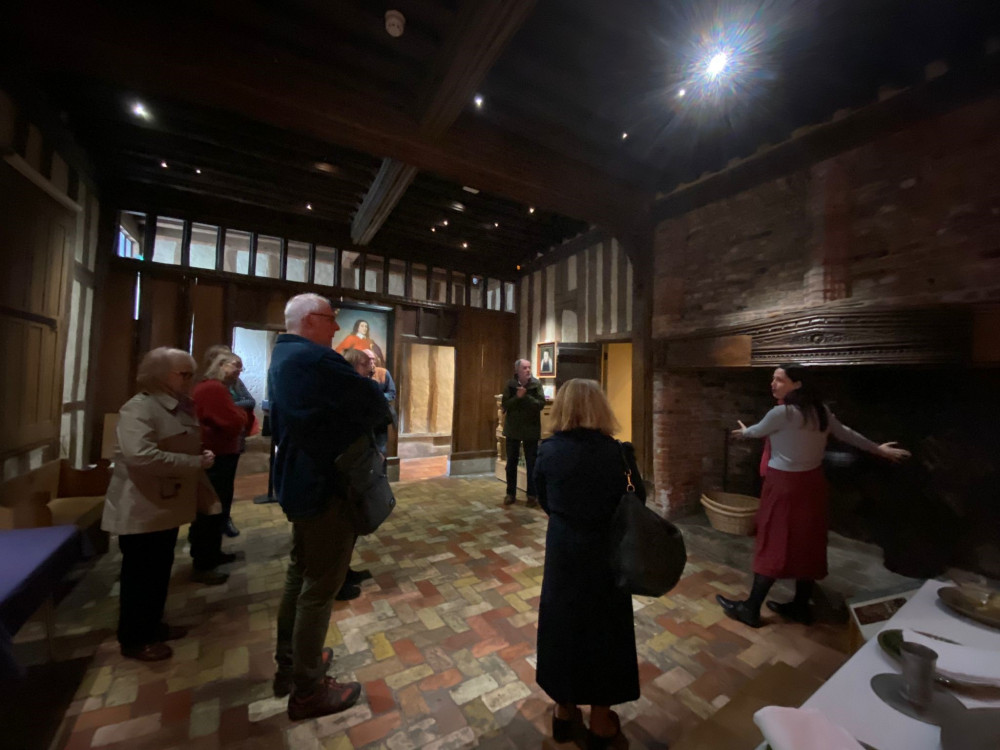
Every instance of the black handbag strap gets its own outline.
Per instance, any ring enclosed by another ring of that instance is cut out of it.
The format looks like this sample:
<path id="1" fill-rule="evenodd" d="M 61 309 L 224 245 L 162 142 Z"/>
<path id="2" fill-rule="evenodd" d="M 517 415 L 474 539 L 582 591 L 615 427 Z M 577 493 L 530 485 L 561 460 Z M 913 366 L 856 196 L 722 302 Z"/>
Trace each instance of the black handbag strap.
<path id="1" fill-rule="evenodd" d="M 623 443 L 618 439 L 617 442 L 624 467 L 624 471 L 627 483 L 626 492 L 634 492 L 636 489 L 632 481 L 632 472 L 625 453 Z"/>

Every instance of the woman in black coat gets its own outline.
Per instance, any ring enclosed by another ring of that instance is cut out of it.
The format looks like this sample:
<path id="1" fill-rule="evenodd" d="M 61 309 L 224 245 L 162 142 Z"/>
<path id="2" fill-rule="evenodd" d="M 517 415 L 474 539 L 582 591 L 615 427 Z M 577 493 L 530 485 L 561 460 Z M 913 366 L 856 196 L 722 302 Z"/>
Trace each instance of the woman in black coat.
<path id="1" fill-rule="evenodd" d="M 549 516 L 537 638 L 537 683 L 554 700 L 553 737 L 558 743 L 571 740 L 573 723 L 583 720 L 578 705 L 591 705 L 588 747 L 606 747 L 620 732 L 620 721 L 610 706 L 639 698 L 638 669 L 631 595 L 615 587 L 610 562 L 610 521 L 626 488 L 624 449 L 637 493 L 644 498 L 644 491 L 630 443 L 621 445 L 611 436 L 618 428 L 613 412 L 598 382 L 574 378 L 563 385 L 556 396 L 551 415 L 554 435 L 540 444 L 535 471 L 539 503 Z"/>

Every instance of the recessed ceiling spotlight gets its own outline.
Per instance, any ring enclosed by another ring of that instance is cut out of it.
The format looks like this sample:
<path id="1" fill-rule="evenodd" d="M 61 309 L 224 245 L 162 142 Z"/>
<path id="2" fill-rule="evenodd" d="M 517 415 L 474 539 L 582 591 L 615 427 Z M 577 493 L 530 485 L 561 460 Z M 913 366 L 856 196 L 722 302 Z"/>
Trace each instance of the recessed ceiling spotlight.
<path id="1" fill-rule="evenodd" d="M 135 101 L 131 109 L 132 113 L 138 117 L 147 120 L 151 119 L 151 115 L 144 105 L 141 101 Z"/>
<path id="2" fill-rule="evenodd" d="M 467 249 L 468 247 L 468 243 L 463 241 L 462 246 L 463 249 Z"/>
<path id="3" fill-rule="evenodd" d="M 453 210 L 457 212 L 464 212 L 466 209 L 465 205 L 459 202 L 452 202 L 449 207 Z"/>
<path id="4" fill-rule="evenodd" d="M 472 194 L 479 194 L 480 190 L 469 186 L 463 186 L 463 190 Z"/>
<path id="5" fill-rule="evenodd" d="M 499 228 L 499 226 L 500 226 L 498 222 L 494 222 L 493 226 L 495 227 L 493 228 Z"/>
<path id="6" fill-rule="evenodd" d="M 436 231 L 436 227 L 431 227 L 430 230 L 433 233 L 437 232 Z"/>
<path id="7" fill-rule="evenodd" d="M 676 96 L 679 98 L 683 98 L 686 94 L 687 93 L 685 88 L 680 88 L 677 92 Z"/>
<path id="8" fill-rule="evenodd" d="M 484 97 L 480 94 L 475 94 L 474 100 L 475 106 L 479 109 L 483 108 L 484 101 Z"/>
<path id="9" fill-rule="evenodd" d="M 516 266 L 516 270 L 521 270 L 521 265 L 519 264 L 517 265 Z"/>
<path id="10" fill-rule="evenodd" d="M 195 171 L 195 173 L 200 175 L 202 172 L 203 171 L 199 168 L 196 168 Z"/>
<path id="11" fill-rule="evenodd" d="M 313 211 L 313 207 L 311 203 L 307 203 L 306 205 L 306 209 L 311 211 L 312 209 Z"/>
<path id="12" fill-rule="evenodd" d="M 168 168 L 168 164 L 164 161 L 161 161 L 160 165 L 162 169 L 163 168 Z"/>
<path id="13" fill-rule="evenodd" d="M 448 220 L 443 220 L 441 225 L 447 227 L 448 225 Z"/>
<path id="14" fill-rule="evenodd" d="M 333 173 L 337 171 L 337 167 L 330 163 L 325 161 L 316 161 L 313 166 L 316 170 L 321 171 L 327 173 Z"/>
<path id="15" fill-rule="evenodd" d="M 528 212 L 529 214 L 533 214 L 535 212 L 535 208 L 533 207 L 529 207 Z"/>
<path id="16" fill-rule="evenodd" d="M 622 132 L 621 136 L 622 140 L 624 140 L 628 138 L 628 133 L 626 132 Z"/>

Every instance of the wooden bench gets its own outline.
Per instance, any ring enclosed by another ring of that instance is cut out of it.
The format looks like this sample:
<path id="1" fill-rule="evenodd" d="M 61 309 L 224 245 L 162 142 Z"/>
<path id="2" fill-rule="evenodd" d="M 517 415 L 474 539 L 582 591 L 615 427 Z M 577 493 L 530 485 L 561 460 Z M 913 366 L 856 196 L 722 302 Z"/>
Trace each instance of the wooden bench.
<path id="1" fill-rule="evenodd" d="M 32 528 L 63 525 L 77 525 L 92 543 L 95 552 L 102 553 L 108 550 L 108 535 L 100 529 L 104 500 L 111 476 L 110 466 L 105 460 L 88 469 L 81 470 L 73 469 L 64 458 L 48 462 L 25 474 L 0 483 L 0 529 Z"/>

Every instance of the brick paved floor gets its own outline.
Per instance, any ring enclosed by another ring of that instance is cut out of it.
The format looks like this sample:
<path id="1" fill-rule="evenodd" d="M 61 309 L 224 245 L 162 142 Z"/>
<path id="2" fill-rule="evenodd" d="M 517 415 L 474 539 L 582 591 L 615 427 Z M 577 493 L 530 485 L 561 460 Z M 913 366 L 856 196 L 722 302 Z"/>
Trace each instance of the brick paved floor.
<path id="1" fill-rule="evenodd" d="M 168 662 L 149 665 L 122 659 L 115 643 L 118 556 L 114 550 L 88 568 L 56 612 L 56 664 L 45 664 L 41 624 L 29 623 L 18 636 L 15 650 L 24 661 L 36 663 L 24 685 L 21 704 L 33 706 L 29 715 L 0 717 L 9 742 L 67 750 L 294 748 L 352 749 L 558 748 L 548 737 L 549 701 L 534 682 L 535 634 L 544 552 L 545 514 L 522 505 L 502 509 L 503 484 L 490 477 L 435 479 L 397 484 L 398 510 L 376 535 L 359 540 L 354 564 L 374 572 L 358 600 L 336 605 L 327 641 L 336 651 L 336 675 L 364 683 L 363 701 L 343 714 L 292 724 L 285 713 L 286 701 L 271 696 L 273 629 L 288 547 L 288 526 L 277 505 L 254 505 L 244 500 L 264 492 L 264 476 L 239 477 L 234 517 L 243 534 L 224 546 L 242 553 L 226 586 L 207 587 L 189 582 L 190 563 L 181 533 L 167 607 L 168 621 L 193 628 Z M 721 537 L 692 526 L 689 564 L 684 579 L 667 598 L 634 600 L 643 697 L 619 709 L 631 748 L 665 748 L 723 704 L 766 665 L 781 660 L 825 679 L 845 660 L 846 627 L 827 623 L 809 627 L 773 622 L 756 632 L 725 618 L 714 601 L 715 594 L 740 595 L 746 590 L 746 541 Z M 849 573 L 876 566 L 858 551 L 831 559 Z M 719 551 L 732 548 L 738 568 L 718 561 Z"/>

